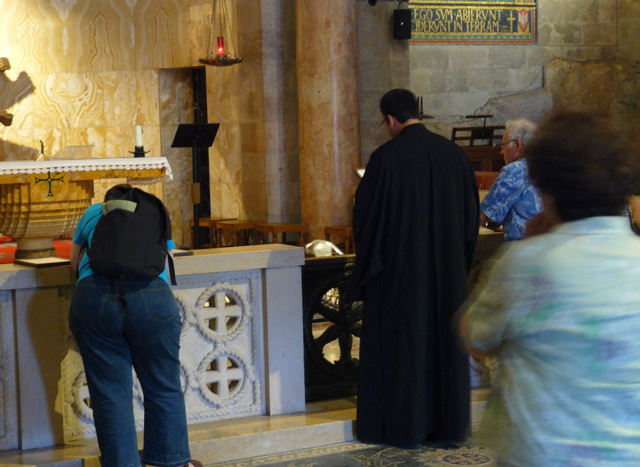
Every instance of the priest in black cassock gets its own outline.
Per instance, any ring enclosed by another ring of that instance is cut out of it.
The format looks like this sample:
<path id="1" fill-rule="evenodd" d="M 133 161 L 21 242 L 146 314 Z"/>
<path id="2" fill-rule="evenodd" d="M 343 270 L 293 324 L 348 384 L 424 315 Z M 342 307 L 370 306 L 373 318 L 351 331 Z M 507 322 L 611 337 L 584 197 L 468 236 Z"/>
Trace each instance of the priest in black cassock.
<path id="1" fill-rule="evenodd" d="M 380 107 L 391 140 L 381 146 L 372 154 L 356 193 L 353 221 L 356 259 L 347 299 L 365 301 L 360 346 L 360 373 L 357 408 L 357 437 L 362 441 L 414 448 L 425 442 L 451 442 L 463 440 L 469 427 L 470 409 L 469 360 L 458 343 L 452 320 L 455 312 L 467 297 L 467 274 L 471 266 L 479 229 L 479 196 L 474 171 L 464 150 L 445 138 L 429 131 L 420 121 L 416 96 L 406 89 L 395 89 L 382 96 Z"/>

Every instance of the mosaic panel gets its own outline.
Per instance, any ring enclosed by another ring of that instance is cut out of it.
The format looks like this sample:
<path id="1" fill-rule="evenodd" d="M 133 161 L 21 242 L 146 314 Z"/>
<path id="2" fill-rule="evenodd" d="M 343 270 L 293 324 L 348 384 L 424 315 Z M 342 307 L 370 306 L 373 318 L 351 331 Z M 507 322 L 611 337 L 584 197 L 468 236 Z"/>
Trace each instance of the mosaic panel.
<path id="1" fill-rule="evenodd" d="M 413 0 L 409 2 L 412 11 L 411 30 L 411 43 L 435 43 L 494 44 L 536 44 L 536 2 L 521 0 L 502 1 L 488 0 L 469 0 L 459 1 L 437 0 Z"/>

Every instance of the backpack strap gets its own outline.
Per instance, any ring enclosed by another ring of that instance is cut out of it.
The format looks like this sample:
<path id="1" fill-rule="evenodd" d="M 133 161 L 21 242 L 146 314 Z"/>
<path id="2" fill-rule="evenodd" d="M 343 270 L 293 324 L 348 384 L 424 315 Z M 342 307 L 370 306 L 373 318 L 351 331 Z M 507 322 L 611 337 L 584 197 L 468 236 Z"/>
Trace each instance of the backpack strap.
<path id="1" fill-rule="evenodd" d="M 112 199 L 102 203 L 102 212 L 104 216 L 111 211 L 115 209 L 122 209 L 131 212 L 135 212 L 137 206 L 137 202 L 121 199 Z"/>
<path id="2" fill-rule="evenodd" d="M 174 262 L 172 257 L 170 253 L 168 253 L 167 256 L 168 262 L 169 276 L 171 285 L 177 285 L 175 271 Z"/>

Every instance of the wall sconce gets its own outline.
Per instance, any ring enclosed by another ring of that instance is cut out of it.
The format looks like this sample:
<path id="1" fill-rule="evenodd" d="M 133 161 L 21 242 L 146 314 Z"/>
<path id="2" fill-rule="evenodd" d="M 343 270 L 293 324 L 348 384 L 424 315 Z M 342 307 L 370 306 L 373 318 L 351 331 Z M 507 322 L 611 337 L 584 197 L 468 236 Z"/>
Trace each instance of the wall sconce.
<path id="1" fill-rule="evenodd" d="M 235 48 L 233 42 L 233 33 L 231 29 L 226 0 L 212 0 L 212 12 L 210 20 L 210 32 L 207 57 L 199 60 L 200 63 L 213 66 L 229 66 L 235 64 L 240 63 L 244 60 L 235 54 Z M 225 37 L 227 37 L 228 50 L 225 50 Z"/>

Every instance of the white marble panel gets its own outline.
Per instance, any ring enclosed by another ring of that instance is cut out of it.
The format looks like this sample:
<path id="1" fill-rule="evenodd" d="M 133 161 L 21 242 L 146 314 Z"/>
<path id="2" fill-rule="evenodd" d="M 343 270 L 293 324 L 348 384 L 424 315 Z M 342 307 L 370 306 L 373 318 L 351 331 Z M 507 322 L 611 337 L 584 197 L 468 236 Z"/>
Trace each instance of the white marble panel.
<path id="1" fill-rule="evenodd" d="M 188 423 L 201 423 L 264 413 L 262 378 L 262 289 L 259 271 L 243 271 L 234 273 L 179 276 L 178 285 L 172 288 L 183 314 L 183 328 L 180 341 L 181 345 L 180 357 Z M 96 437 L 92 412 L 87 402 L 89 395 L 80 356 L 72 342 L 62 364 L 65 406 L 64 428 L 65 442 Z M 143 396 L 139 383 L 135 378 L 134 387 L 134 413 L 138 430 L 143 428 Z"/>
<path id="2" fill-rule="evenodd" d="M 0 450 L 14 449 L 18 448 L 19 428 L 17 414 L 18 400 L 15 363 L 14 346 L 14 322 L 12 292 L 3 289 L 0 293 L 0 402 L 2 406 L 0 410 Z"/>

